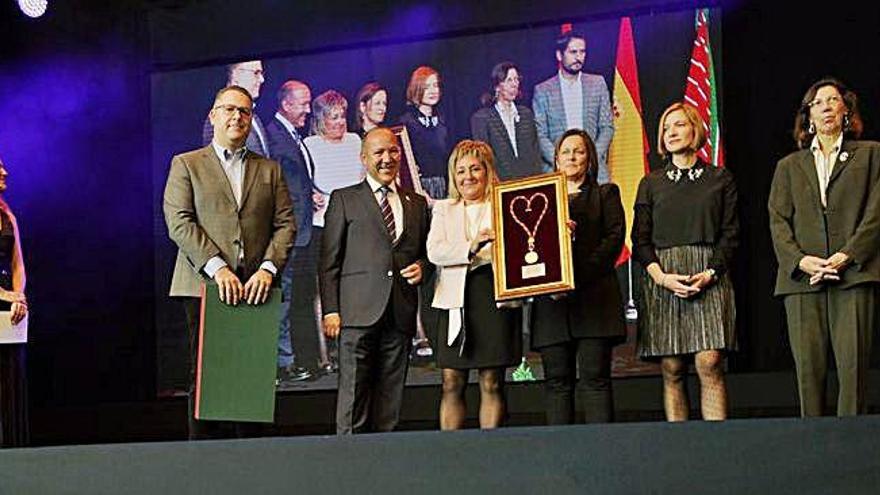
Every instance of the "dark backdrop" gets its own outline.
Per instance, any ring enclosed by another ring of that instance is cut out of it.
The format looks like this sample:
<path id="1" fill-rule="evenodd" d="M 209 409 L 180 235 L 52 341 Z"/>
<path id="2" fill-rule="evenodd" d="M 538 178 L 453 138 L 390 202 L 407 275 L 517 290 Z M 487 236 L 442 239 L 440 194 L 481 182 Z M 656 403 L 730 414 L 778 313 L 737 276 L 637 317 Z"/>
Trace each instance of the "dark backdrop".
<path id="1" fill-rule="evenodd" d="M 29 296 L 34 309 L 30 350 L 31 390 L 35 407 L 138 399 L 153 395 L 155 370 L 153 239 L 164 227 L 153 224 L 148 70 L 195 67 L 255 56 L 304 54 L 335 47 L 427 37 L 446 32 L 470 34 L 499 27 L 549 26 L 578 17 L 606 18 L 693 6 L 696 2 L 598 1 L 535 2 L 524 0 L 475 2 L 447 0 L 365 2 L 353 7 L 339 0 L 288 2 L 253 0 L 246 2 L 198 1 L 96 2 L 73 0 L 51 2 L 49 15 L 38 21 L 23 19 L 11 1 L 0 2 L 0 153 L 12 174 L 7 197 L 20 218 L 29 276 Z M 756 0 L 719 2 L 723 8 L 723 76 L 727 162 L 738 178 L 742 220 L 742 248 L 736 279 L 743 351 L 732 362 L 740 370 L 790 369 L 781 305 L 770 296 L 775 264 L 769 241 L 765 204 L 775 161 L 793 148 L 789 132 L 798 101 L 809 83 L 829 73 L 843 78 L 861 95 L 868 138 L 877 138 L 880 68 L 871 55 L 880 43 L 880 4 L 857 8 L 838 3 L 815 10 Z"/>

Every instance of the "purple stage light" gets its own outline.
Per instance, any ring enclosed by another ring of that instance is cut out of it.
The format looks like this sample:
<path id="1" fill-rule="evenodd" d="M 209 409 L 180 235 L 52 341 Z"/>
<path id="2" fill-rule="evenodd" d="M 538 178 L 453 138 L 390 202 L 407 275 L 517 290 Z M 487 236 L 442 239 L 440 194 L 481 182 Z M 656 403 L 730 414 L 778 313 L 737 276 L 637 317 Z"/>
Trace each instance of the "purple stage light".
<path id="1" fill-rule="evenodd" d="M 22 12 L 26 15 L 32 18 L 36 18 L 42 16 L 46 12 L 48 4 L 48 0 L 16 0 Z"/>

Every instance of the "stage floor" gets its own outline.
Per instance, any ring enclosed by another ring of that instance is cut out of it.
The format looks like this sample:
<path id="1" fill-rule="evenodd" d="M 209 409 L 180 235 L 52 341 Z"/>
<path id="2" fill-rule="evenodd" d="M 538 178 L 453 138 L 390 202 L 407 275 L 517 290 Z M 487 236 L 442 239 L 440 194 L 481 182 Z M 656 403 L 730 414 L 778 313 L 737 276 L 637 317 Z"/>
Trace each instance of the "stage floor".
<path id="1" fill-rule="evenodd" d="M 503 494 L 664 493 L 761 494 L 876 494 L 880 476 L 880 415 L 855 418 L 785 419 L 760 419 L 670 424 L 661 422 L 557 427 L 504 428 L 492 431 L 426 432 L 400 432 L 349 437 L 321 436 L 218 441 L 80 446 L 0 451 L 0 493 L 31 494 L 145 494 L 372 493 Z"/>

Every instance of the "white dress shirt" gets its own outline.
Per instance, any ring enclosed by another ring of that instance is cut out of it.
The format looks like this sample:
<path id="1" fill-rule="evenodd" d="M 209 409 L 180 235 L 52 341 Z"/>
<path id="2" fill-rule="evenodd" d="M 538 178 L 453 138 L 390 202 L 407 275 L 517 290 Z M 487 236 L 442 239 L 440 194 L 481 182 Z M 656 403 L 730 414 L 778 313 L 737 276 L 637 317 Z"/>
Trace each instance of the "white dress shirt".
<path id="1" fill-rule="evenodd" d="M 566 130 L 573 129 L 583 129 L 584 125 L 583 110 L 584 106 L 583 99 L 583 85 L 581 79 L 582 73 L 579 72 L 576 78 L 572 82 L 565 78 L 560 70 L 558 77 L 560 82 L 561 93 L 566 119 Z"/>
<path id="2" fill-rule="evenodd" d="M 244 174 L 247 162 L 246 157 L 247 150 L 244 146 L 236 150 L 228 150 L 212 140 L 212 145 L 231 187 L 237 206 L 241 207 Z M 204 272 L 213 279 L 217 271 L 228 264 L 221 256 L 213 256 L 203 267 Z M 278 271 L 273 262 L 266 260 L 259 267 L 269 272 L 274 276 Z M 245 246 L 239 242 L 238 260 L 243 262 Z"/>
<path id="3" fill-rule="evenodd" d="M 390 190 L 387 194 L 387 199 L 391 208 L 395 224 L 395 242 L 402 235 L 404 223 L 402 203 L 399 195 L 396 189 L 396 184 L 393 182 L 388 186 Z M 381 209 L 382 195 L 382 188 L 385 186 L 368 174 L 366 180 L 377 202 Z"/>
<path id="4" fill-rule="evenodd" d="M 499 114 L 505 128 L 515 156 L 518 157 L 518 153 L 515 126 L 520 118 L 515 104 L 511 101 L 507 106 L 510 110 L 509 112 L 505 111 L 504 107 L 500 102 L 496 102 L 495 107 L 496 110 Z"/>
<path id="5" fill-rule="evenodd" d="M 843 135 L 842 132 L 832 146 L 827 161 L 822 150 L 817 136 L 814 136 L 810 148 L 813 155 L 819 184 L 820 199 L 823 207 L 827 207 L 827 198 L 826 193 L 829 181 L 838 157 L 842 143 Z"/>

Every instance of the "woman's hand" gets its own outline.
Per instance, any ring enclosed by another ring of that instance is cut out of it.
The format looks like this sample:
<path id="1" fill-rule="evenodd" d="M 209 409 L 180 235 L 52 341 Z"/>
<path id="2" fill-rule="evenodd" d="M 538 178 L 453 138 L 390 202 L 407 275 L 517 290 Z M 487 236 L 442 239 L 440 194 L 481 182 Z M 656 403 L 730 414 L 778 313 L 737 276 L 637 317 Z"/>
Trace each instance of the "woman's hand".
<path id="1" fill-rule="evenodd" d="M 472 256 L 476 255 L 485 245 L 495 240 L 495 235 L 494 230 L 488 228 L 480 230 L 475 238 L 471 242 L 470 252 Z"/>
<path id="2" fill-rule="evenodd" d="M 700 290 L 710 285 L 714 282 L 714 277 L 712 273 L 707 270 L 690 276 L 687 282 L 690 286 L 694 287 Z"/>
<path id="3" fill-rule="evenodd" d="M 13 302 L 11 306 L 11 322 L 14 326 L 23 320 L 27 314 L 28 310 L 27 304 L 23 302 Z"/>
<path id="4" fill-rule="evenodd" d="M 12 303 L 21 302 L 25 302 L 26 300 L 24 292 L 11 291 L 0 288 L 0 300 Z"/>
<path id="5" fill-rule="evenodd" d="M 816 256 L 806 255 L 799 261 L 798 265 L 799 269 L 812 277 L 813 276 L 819 274 L 823 274 L 826 278 L 831 277 L 835 277 L 837 280 L 837 270 L 833 267 L 828 259 L 821 258 Z"/>
<path id="6" fill-rule="evenodd" d="M 675 296 L 682 298 L 688 298 L 700 292 L 700 288 L 690 285 L 691 276 L 671 273 L 663 273 L 654 281 L 659 285 L 674 293 Z"/>

